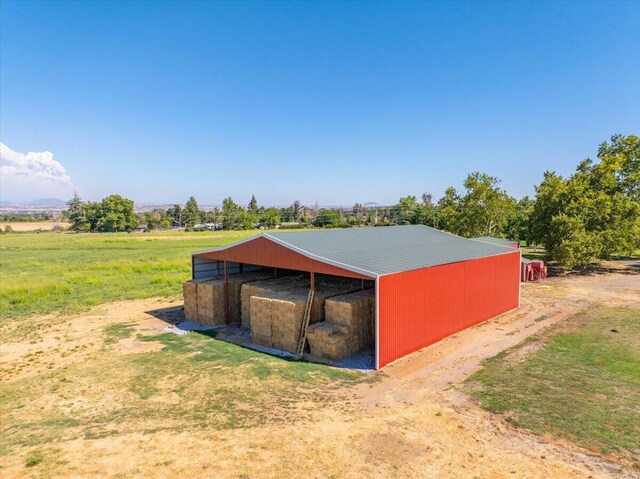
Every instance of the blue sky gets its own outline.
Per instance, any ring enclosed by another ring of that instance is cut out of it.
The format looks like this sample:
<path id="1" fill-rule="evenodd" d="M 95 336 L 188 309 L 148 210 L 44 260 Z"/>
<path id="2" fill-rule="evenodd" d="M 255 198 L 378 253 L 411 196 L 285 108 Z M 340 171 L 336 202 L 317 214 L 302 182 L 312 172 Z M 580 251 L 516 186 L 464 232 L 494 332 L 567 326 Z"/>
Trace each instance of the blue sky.
<path id="1" fill-rule="evenodd" d="M 596 154 L 598 144 L 615 133 L 640 134 L 640 4 L 636 2 L 575 2 L 337 3 L 73 2 L 3 2 L 0 8 L 0 140 L 3 144 L 2 199 L 21 200 L 65 195 L 74 189 L 89 200 L 117 192 L 141 202 L 183 202 L 192 194 L 203 204 L 217 204 L 227 195 L 244 204 L 255 194 L 260 203 L 284 205 L 297 198 L 308 204 L 351 205 L 356 202 L 394 203 L 401 195 L 432 192 L 437 198 L 449 184 L 459 188 L 468 171 L 480 170 L 499 177 L 510 194 L 518 197 L 531 193 L 547 168 L 569 175 L 580 160 Z"/>

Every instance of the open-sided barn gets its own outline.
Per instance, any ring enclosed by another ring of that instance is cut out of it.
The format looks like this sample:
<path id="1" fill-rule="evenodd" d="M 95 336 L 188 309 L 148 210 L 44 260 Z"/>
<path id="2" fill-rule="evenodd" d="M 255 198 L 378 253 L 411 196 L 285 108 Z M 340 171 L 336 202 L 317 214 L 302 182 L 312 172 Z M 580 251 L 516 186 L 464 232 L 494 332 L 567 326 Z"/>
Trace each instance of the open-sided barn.
<path id="1" fill-rule="evenodd" d="M 331 277 L 345 285 L 343 289 L 336 287 L 322 297 L 322 301 L 331 298 L 331 294 L 353 294 L 353 283 L 358 284 L 362 290 L 371 289 L 372 303 L 370 336 L 365 332 L 357 336 L 359 342 L 371 336 L 376 368 L 380 368 L 395 360 L 457 332 L 519 306 L 520 286 L 520 249 L 467 239 L 421 225 L 327 230 L 313 230 L 264 233 L 224 247 L 192 253 L 192 279 L 198 281 L 213 277 L 223 280 L 225 294 L 224 321 L 231 322 L 230 311 L 246 310 L 248 304 L 230 306 L 230 302 L 241 301 L 250 283 L 244 284 L 242 293 L 231 294 L 228 284 L 235 277 L 257 272 L 270 276 L 303 274 L 308 280 L 303 286 L 297 279 L 296 288 L 315 288 L 320 276 L 327 292 Z M 270 340 L 274 341 L 280 318 L 272 314 L 269 325 Z M 337 326 L 327 333 L 328 340 L 344 335 L 344 327 Z M 328 301 L 324 311 L 331 315 L 342 306 Z M 289 292 L 288 300 L 269 294 L 270 301 L 295 301 Z M 265 308 L 264 301 L 253 301 L 250 307 Z M 335 321 L 317 312 L 314 319 Z M 345 303 L 356 300 L 336 296 L 337 300 Z M 368 309 L 358 306 L 360 314 Z M 261 330 L 255 337 L 264 337 Z"/>

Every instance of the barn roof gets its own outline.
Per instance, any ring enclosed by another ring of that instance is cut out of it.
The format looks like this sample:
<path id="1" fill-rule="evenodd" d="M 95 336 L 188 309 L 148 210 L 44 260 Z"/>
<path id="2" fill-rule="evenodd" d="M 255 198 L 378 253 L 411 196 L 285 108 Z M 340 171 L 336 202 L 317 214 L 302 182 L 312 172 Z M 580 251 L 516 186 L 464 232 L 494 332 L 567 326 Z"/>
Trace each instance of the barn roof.
<path id="1" fill-rule="evenodd" d="M 294 251 L 312 258 L 359 272 L 366 272 L 378 275 L 400 272 L 514 252 L 513 248 L 467 239 L 422 225 L 408 225 L 406 226 L 373 227 L 325 230 L 312 230 L 262 233 L 259 237 L 264 237 Z M 234 243 L 225 247 L 193 254 L 199 254 L 232 248 Z M 250 241 L 257 238 L 253 237 L 241 242 Z"/>

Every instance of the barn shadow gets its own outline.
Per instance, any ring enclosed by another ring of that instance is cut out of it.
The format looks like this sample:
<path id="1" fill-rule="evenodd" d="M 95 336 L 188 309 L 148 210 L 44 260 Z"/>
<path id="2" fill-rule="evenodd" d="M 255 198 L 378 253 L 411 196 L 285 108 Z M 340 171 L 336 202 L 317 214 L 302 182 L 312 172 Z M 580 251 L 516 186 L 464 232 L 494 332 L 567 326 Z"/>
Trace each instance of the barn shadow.
<path id="1" fill-rule="evenodd" d="M 147 311 L 144 312 L 170 325 L 174 325 L 185 321 L 184 306 L 180 305 L 180 306 L 169 307 L 156 309 Z"/>

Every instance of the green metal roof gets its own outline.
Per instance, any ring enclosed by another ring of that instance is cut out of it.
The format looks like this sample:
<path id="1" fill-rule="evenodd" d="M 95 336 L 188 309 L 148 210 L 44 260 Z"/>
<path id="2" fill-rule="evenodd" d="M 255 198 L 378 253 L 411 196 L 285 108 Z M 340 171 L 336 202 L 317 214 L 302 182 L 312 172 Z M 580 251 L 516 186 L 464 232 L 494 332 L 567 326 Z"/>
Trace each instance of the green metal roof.
<path id="1" fill-rule="evenodd" d="M 488 243 L 490 243 L 498 245 L 508 245 L 517 244 L 518 242 L 519 241 L 502 238 L 487 236 L 481 236 L 483 237 L 479 237 L 469 238 L 476 241 L 480 241 Z"/>
<path id="2" fill-rule="evenodd" d="M 311 230 L 263 233 L 262 236 L 309 257 L 350 270 L 374 276 L 412 270 L 514 252 L 513 248 L 467 239 L 422 225 L 410 225 L 406 226 L 372 227 L 325 230 Z"/>

